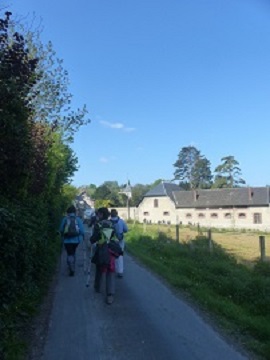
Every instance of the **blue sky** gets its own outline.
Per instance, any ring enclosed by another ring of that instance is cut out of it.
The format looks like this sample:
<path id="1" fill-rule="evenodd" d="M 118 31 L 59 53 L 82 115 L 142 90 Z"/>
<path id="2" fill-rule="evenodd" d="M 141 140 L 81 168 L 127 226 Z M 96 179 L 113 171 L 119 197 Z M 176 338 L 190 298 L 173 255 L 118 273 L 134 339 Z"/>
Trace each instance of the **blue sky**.
<path id="1" fill-rule="evenodd" d="M 51 39 L 58 56 L 64 60 L 64 67 L 69 71 L 70 91 L 74 96 L 72 105 L 76 108 L 86 103 L 92 123 L 80 129 L 72 146 L 78 157 L 80 168 L 72 180 L 75 186 L 92 183 L 99 185 L 108 180 L 116 180 L 122 185 L 129 177 L 131 184 L 140 183 L 148 184 L 159 178 L 172 180 L 174 171 L 173 163 L 177 160 L 178 153 L 184 146 L 193 145 L 210 161 L 212 170 L 221 163 L 221 157 L 232 155 L 239 162 L 243 177 L 249 186 L 264 186 L 270 183 L 270 5 L 267 0 L 83 0 L 72 1 L 30 0 L 12 1 L 0 0 L 0 2 L 9 5 L 14 14 L 31 17 L 34 12 L 37 18 L 42 18 L 44 43 Z"/>

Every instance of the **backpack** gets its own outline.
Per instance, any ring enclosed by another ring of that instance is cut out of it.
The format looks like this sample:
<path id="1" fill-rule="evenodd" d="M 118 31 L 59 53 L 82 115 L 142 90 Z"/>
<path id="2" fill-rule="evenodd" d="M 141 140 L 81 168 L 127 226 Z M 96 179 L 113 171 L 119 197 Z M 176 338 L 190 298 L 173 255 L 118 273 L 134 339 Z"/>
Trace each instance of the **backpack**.
<path id="1" fill-rule="evenodd" d="M 97 223 L 97 224 L 99 228 L 101 236 L 101 239 L 99 240 L 99 244 L 107 243 L 114 238 L 115 238 L 115 231 L 111 221 L 103 221 L 99 223 Z"/>
<path id="2" fill-rule="evenodd" d="M 101 235 L 101 239 L 98 242 L 95 253 L 91 261 L 93 263 L 97 265 L 109 266 L 110 262 L 110 254 L 116 258 L 123 254 L 123 252 L 115 235 L 115 231 L 113 225 L 111 221 L 103 221 L 97 224 Z"/>
<path id="3" fill-rule="evenodd" d="M 68 216 L 67 219 L 64 230 L 64 237 L 67 238 L 71 238 L 79 236 L 80 232 L 77 220 L 75 216 Z"/>
<path id="4" fill-rule="evenodd" d="M 118 230 L 117 224 L 118 224 L 120 218 L 118 216 L 116 220 L 112 220 L 111 218 L 111 221 L 113 225 L 115 233 L 115 237 L 120 241 L 123 240 L 124 236 L 124 234 L 122 233 L 120 233 L 116 230 Z"/>

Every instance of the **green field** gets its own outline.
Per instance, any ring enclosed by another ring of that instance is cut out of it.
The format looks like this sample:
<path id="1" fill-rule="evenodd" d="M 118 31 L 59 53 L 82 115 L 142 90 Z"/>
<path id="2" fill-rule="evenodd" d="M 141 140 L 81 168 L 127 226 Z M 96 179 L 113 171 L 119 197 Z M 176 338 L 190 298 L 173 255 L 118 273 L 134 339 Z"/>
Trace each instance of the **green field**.
<path id="1" fill-rule="evenodd" d="M 245 348 L 255 354 L 258 358 L 270 359 L 270 264 L 266 262 L 256 261 L 259 257 L 259 234 L 228 232 L 212 232 L 212 237 L 214 241 L 212 251 L 209 251 L 209 243 L 204 233 L 196 229 L 180 228 L 180 242 L 175 242 L 175 227 L 148 225 L 130 225 L 131 230 L 127 237 L 127 250 L 150 268 L 165 279 L 168 283 L 194 301 L 200 309 L 206 311 L 223 330 L 234 338 Z M 269 241 L 269 235 L 266 235 L 266 241 Z"/>
<path id="2" fill-rule="evenodd" d="M 264 234 L 266 245 L 266 256 L 268 261 L 270 261 L 270 234 L 268 233 L 263 234 L 258 232 L 246 231 L 224 230 L 212 229 L 212 238 L 214 242 L 222 247 L 227 252 L 235 257 L 239 262 L 250 263 L 256 262 L 260 257 L 259 236 Z M 152 235 L 150 236 L 157 235 L 160 231 L 172 240 L 176 240 L 176 227 L 173 225 L 146 225 L 136 224 L 136 226 L 142 233 Z M 180 243 L 184 244 L 189 243 L 198 236 L 202 235 L 207 237 L 207 229 L 199 229 L 195 227 L 180 226 L 179 231 L 179 235 Z"/>

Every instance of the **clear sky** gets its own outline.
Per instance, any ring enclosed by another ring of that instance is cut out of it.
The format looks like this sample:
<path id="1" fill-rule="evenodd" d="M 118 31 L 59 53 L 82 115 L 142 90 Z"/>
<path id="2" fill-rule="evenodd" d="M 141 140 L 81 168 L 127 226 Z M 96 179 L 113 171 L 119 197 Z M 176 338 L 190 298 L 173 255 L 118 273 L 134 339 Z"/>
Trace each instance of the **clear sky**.
<path id="1" fill-rule="evenodd" d="M 0 0 L 2 4 L 9 4 L 13 14 L 30 16 L 35 12 L 37 18 L 42 18 L 44 42 L 51 40 L 58 56 L 64 60 L 64 67 L 68 70 L 71 84 L 70 91 L 74 95 L 73 104 L 76 109 L 86 103 L 92 123 L 78 132 L 72 146 L 78 157 L 80 168 L 72 180 L 75 186 L 93 183 L 98 185 L 108 180 L 117 180 L 121 185 L 129 178 L 132 184 L 139 183 L 148 184 L 159 178 L 172 180 L 175 169 L 173 165 L 182 147 L 193 145 L 210 161 L 212 170 L 221 163 L 221 157 L 232 155 L 239 162 L 243 177 L 249 186 L 264 186 L 270 183 L 270 2 L 266 0 L 80 0 L 73 1 L 60 0 Z"/>

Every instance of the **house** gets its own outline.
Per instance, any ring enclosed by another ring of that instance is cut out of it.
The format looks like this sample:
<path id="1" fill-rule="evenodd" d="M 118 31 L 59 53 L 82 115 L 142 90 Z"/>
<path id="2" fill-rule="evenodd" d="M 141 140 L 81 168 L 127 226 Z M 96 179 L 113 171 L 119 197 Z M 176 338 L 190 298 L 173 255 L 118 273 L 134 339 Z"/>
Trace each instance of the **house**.
<path id="1" fill-rule="evenodd" d="M 89 197 L 85 191 L 84 191 L 77 195 L 75 201 L 75 205 L 78 210 L 78 215 L 82 217 L 84 212 L 87 208 L 94 208 L 94 201 Z"/>
<path id="2" fill-rule="evenodd" d="M 168 182 L 162 182 L 154 188 L 147 192 L 138 206 L 135 217 L 136 216 L 139 222 L 175 224 L 178 223 L 199 225 L 203 227 L 230 228 L 238 228 L 255 229 L 263 231 L 270 231 L 270 208 L 269 187 L 223 188 L 225 189 L 202 189 L 186 191 L 180 189 L 178 185 Z"/>
<path id="3" fill-rule="evenodd" d="M 175 202 L 177 217 L 183 224 L 192 223 L 207 227 L 228 228 L 239 228 L 256 229 L 264 231 L 270 229 L 269 187 L 249 187 L 247 188 L 231 188 L 217 189 L 182 191 L 177 191 L 173 193 Z"/>
<path id="4" fill-rule="evenodd" d="M 173 183 L 167 182 L 161 182 L 155 187 L 147 192 L 138 206 L 138 218 L 139 222 L 156 223 L 165 223 L 167 224 L 172 223 L 176 223 L 176 209 L 175 202 L 173 194 L 174 191 L 179 191 L 179 186 Z"/>

